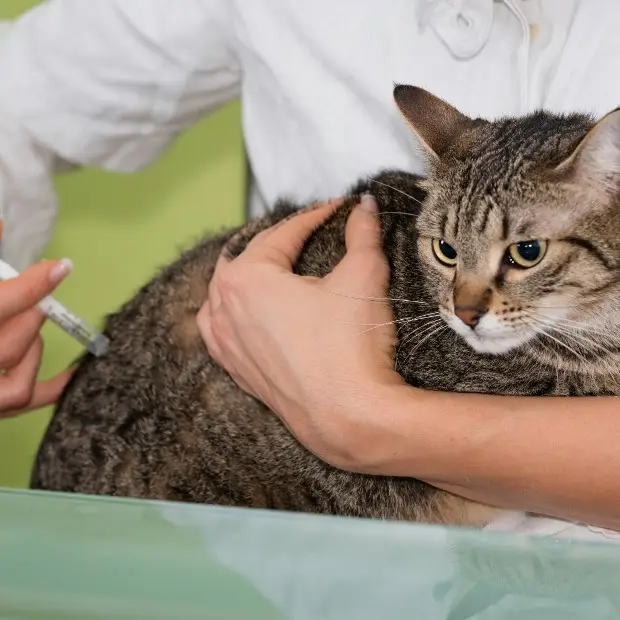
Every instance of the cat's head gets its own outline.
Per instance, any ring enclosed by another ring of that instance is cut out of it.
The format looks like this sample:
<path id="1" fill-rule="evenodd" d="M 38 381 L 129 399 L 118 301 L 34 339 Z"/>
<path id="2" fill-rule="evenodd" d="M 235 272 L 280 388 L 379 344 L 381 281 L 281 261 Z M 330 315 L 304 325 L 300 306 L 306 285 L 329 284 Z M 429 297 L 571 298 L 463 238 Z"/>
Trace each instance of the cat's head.
<path id="1" fill-rule="evenodd" d="M 501 354 L 532 341 L 560 344 L 567 350 L 593 352 L 620 323 L 620 110 L 612 112 L 597 123 L 585 115 L 556 115 L 540 111 L 523 117 L 489 121 L 469 118 L 444 101 L 417 87 L 397 86 L 394 92 L 395 101 L 419 140 L 429 165 L 429 174 L 424 186 L 428 193 L 417 222 L 419 256 L 444 320 L 477 352 Z"/>

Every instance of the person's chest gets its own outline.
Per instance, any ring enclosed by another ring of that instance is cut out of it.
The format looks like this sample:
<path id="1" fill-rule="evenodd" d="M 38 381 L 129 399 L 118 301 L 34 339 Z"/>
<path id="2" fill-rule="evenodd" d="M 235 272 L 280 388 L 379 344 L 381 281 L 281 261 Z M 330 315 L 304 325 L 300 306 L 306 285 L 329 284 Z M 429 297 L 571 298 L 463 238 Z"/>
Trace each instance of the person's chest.
<path id="1" fill-rule="evenodd" d="M 268 202 L 283 194 L 302 200 L 322 198 L 340 193 L 359 177 L 390 166 L 423 172 L 423 163 L 391 97 L 395 82 L 420 85 L 471 115 L 489 118 L 547 107 L 556 110 L 587 110 L 599 115 L 616 106 L 620 87 L 615 81 L 613 68 L 620 59 L 620 13 L 606 0 L 582 0 L 514 0 L 505 3 L 488 0 L 434 0 L 316 0 L 312 3 L 300 3 L 293 0 L 259 0 L 241 5 L 234 13 L 235 33 L 244 76 L 242 89 L 246 143 L 260 190 Z"/>

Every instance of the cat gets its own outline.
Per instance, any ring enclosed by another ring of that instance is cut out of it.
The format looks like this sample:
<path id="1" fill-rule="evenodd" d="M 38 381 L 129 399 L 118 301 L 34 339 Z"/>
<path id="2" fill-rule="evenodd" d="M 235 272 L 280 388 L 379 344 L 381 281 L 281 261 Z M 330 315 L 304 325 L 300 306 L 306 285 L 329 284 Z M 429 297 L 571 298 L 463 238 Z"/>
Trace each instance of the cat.
<path id="1" fill-rule="evenodd" d="M 295 273 L 323 277 L 345 255 L 344 228 L 349 212 L 365 192 L 377 197 L 383 245 L 391 270 L 388 295 L 399 330 L 394 366 L 410 385 L 431 390 L 526 395 L 620 394 L 620 310 L 616 301 L 620 296 L 620 111 L 614 111 L 598 121 L 585 114 L 555 114 L 543 111 L 492 121 L 468 117 L 443 100 L 416 86 L 396 85 L 393 97 L 429 164 L 426 178 L 390 169 L 355 185 L 344 202 L 309 238 L 295 266 Z M 63 393 L 40 446 L 31 478 L 31 488 L 84 493 L 481 527 L 498 516 L 498 509 L 454 496 L 415 479 L 355 474 L 332 468 L 305 449 L 267 408 L 244 392 L 210 359 L 194 321 L 222 247 L 236 234 L 227 251 L 236 257 L 254 235 L 297 211 L 299 207 L 283 200 L 273 212 L 243 228 L 206 238 L 155 277 L 107 321 L 105 332 L 112 343 L 103 358 L 86 355 Z"/>

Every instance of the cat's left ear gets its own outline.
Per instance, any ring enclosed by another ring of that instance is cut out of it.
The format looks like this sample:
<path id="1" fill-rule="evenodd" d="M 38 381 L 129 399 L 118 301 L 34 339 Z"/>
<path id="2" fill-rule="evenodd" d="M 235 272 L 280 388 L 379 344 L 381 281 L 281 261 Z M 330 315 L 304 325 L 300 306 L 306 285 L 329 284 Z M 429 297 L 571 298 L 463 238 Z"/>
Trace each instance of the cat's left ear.
<path id="1" fill-rule="evenodd" d="M 609 196 L 620 196 L 620 107 L 600 119 L 580 142 L 571 155 L 558 166 L 554 172 L 573 183 L 591 188 Z"/>
<path id="2" fill-rule="evenodd" d="M 418 139 L 429 162 L 439 160 L 467 129 L 476 122 L 442 99 L 419 87 L 408 85 L 396 85 L 392 94 L 401 113 Z"/>

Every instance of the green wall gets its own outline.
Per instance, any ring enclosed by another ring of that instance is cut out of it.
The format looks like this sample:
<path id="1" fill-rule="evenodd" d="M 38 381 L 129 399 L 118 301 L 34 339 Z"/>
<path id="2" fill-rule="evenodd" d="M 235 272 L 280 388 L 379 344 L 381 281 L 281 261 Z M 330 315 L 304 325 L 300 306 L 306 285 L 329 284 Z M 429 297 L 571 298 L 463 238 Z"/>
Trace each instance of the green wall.
<path id="1" fill-rule="evenodd" d="M 52 241 L 44 255 L 51 258 L 69 257 L 74 261 L 75 271 L 59 289 L 56 296 L 72 310 L 98 325 L 104 314 L 115 309 L 152 275 L 155 269 L 173 259 L 181 249 L 191 244 L 203 231 L 241 223 L 244 211 L 244 165 L 239 104 L 235 102 L 220 110 L 181 137 L 163 158 L 146 170 L 130 175 L 118 175 L 89 170 L 58 176 L 56 184 L 60 198 L 61 212 Z M 0 486 L 18 487 L 27 485 L 32 459 L 51 410 L 46 409 L 11 420 L 0 420 Z M 54 325 L 49 324 L 44 327 L 45 351 L 41 374 L 45 378 L 64 368 L 80 351 L 80 347 Z M 32 0 L 1 0 L 0 19 L 13 17 L 37 3 Z"/>

